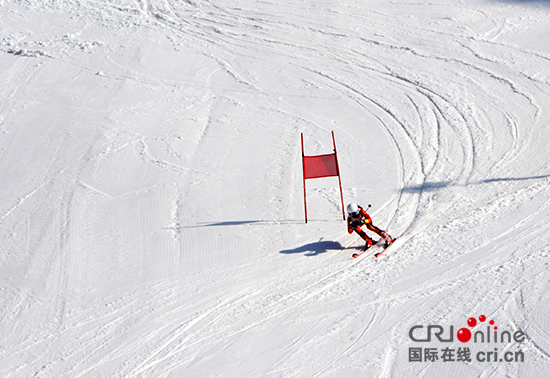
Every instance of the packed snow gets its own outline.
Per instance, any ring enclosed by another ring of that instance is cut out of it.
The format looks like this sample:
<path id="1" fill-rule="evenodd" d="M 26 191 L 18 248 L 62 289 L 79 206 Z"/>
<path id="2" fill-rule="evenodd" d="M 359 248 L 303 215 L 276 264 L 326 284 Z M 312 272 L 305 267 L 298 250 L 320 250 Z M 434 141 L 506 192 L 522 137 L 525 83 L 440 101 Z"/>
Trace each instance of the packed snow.
<path id="1" fill-rule="evenodd" d="M 106 0 L 0 0 L 0 377 L 545 377 L 550 367 L 550 1 L 453 0 L 430 2 L 400 1 Z M 304 222 L 301 133 L 307 155 L 333 153 L 331 130 L 336 138 L 344 201 L 369 205 L 373 222 L 398 240 L 377 260 L 370 252 L 353 259 L 364 243 L 356 234 L 348 234 L 343 218 L 337 177 L 307 180 L 308 224 Z M 482 334 L 465 343 L 457 338 L 459 327 Z"/>

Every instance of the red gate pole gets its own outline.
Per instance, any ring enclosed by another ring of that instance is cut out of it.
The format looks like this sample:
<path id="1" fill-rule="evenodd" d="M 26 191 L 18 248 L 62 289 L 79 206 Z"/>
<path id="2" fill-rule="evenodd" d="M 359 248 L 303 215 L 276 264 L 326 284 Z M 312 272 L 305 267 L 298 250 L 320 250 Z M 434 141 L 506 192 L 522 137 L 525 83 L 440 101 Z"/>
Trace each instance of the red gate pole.
<path id="1" fill-rule="evenodd" d="M 307 211 L 306 192 L 306 188 L 305 169 L 305 155 L 304 148 L 303 133 L 301 133 L 301 137 L 302 155 L 303 177 L 304 197 L 305 220 L 306 225 L 307 223 Z"/>
<path id="2" fill-rule="evenodd" d="M 340 190 L 342 207 L 343 217 L 344 221 L 346 218 L 344 208 L 344 202 L 343 197 L 342 186 L 341 182 L 339 166 L 338 162 L 336 146 L 335 142 L 334 131 L 332 131 L 332 136 L 334 149 L 336 164 L 337 171 L 338 175 L 339 185 Z"/>

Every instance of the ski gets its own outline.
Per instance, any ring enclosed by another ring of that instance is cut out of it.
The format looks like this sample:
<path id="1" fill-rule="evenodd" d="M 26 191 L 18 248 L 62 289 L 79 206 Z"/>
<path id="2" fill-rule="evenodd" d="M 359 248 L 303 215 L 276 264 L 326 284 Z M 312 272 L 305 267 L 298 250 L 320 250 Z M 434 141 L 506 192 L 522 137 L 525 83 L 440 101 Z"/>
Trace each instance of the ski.
<path id="1" fill-rule="evenodd" d="M 377 259 L 378 258 L 382 256 L 383 256 L 387 249 L 388 248 L 394 243 L 396 239 L 392 239 L 394 240 L 389 244 L 385 246 L 384 246 L 383 250 L 379 252 L 374 255 Z"/>
<path id="2" fill-rule="evenodd" d="M 370 250 L 377 245 L 377 241 L 370 246 L 367 245 L 363 251 L 359 253 L 355 253 L 351 256 L 354 258 L 357 258 L 365 253 Z"/>
<path id="3" fill-rule="evenodd" d="M 370 249 L 370 248 L 367 249 L 359 253 L 355 253 L 351 256 L 354 258 L 357 258 L 362 255 Z"/>
<path id="4" fill-rule="evenodd" d="M 382 246 L 382 250 L 381 251 L 374 254 L 374 256 L 378 258 L 384 255 L 385 252 L 389 246 L 391 246 L 396 239 L 394 239 L 390 244 L 386 246 Z M 359 253 L 355 253 L 351 256 L 354 258 L 357 258 L 361 256 L 365 253 L 369 251 L 374 247 L 378 245 L 375 242 L 372 246 L 367 248 L 363 251 Z"/>

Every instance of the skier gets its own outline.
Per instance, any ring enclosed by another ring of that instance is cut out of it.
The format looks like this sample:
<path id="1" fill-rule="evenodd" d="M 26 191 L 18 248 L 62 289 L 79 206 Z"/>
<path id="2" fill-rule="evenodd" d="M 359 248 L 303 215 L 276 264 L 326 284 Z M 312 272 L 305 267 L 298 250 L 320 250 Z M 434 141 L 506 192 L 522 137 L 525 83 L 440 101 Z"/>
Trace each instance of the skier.
<path id="1" fill-rule="evenodd" d="M 348 216 L 347 220 L 348 228 L 348 233 L 350 234 L 354 231 L 358 233 L 366 242 L 365 250 L 372 246 L 375 242 L 360 228 L 364 225 L 366 225 L 367 229 L 374 232 L 384 239 L 385 243 L 385 247 L 389 246 L 394 240 L 392 237 L 382 230 L 372 224 L 372 220 L 368 213 L 360 206 L 354 203 L 350 203 L 347 207 Z"/>

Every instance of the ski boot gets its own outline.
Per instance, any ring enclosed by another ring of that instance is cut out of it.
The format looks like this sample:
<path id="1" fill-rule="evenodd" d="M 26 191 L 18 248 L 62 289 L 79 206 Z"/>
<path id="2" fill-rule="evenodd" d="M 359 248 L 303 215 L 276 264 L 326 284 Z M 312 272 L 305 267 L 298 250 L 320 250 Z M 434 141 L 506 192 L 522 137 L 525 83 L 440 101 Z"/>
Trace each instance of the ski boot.
<path id="1" fill-rule="evenodd" d="M 371 247 L 375 244 L 373 240 L 369 238 L 366 241 L 365 249 L 364 249 L 365 251 Z"/>

